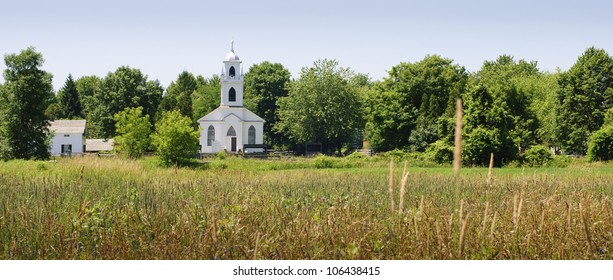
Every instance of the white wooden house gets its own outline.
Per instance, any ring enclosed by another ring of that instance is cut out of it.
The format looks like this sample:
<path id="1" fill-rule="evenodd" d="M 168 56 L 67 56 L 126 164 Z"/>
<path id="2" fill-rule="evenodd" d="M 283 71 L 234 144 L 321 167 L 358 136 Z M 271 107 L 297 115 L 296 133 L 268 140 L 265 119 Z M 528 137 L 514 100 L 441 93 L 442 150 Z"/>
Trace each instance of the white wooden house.
<path id="1" fill-rule="evenodd" d="M 50 146 L 51 155 L 67 155 L 82 154 L 84 151 L 85 140 L 84 136 L 85 134 L 86 120 L 56 120 L 50 122 L 50 130 L 53 134 Z"/>

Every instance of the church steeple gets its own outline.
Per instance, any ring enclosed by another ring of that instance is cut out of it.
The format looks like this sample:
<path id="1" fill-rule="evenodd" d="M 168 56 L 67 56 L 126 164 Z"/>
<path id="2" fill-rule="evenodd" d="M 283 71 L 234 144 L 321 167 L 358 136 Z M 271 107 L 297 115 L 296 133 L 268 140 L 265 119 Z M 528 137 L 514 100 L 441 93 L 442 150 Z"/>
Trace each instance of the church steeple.
<path id="1" fill-rule="evenodd" d="M 244 77 L 241 65 L 241 61 L 234 51 L 234 40 L 231 43 L 231 49 L 224 59 L 221 76 L 221 106 L 239 107 L 243 107 L 243 91 L 244 83 L 243 79 Z"/>

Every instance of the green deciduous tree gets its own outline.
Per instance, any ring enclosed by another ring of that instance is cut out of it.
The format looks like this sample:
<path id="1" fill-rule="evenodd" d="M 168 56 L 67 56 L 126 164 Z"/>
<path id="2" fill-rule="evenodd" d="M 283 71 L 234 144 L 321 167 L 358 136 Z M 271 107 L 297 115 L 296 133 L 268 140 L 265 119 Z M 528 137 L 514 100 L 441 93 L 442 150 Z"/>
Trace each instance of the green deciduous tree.
<path id="1" fill-rule="evenodd" d="M 194 120 L 192 102 L 192 95 L 198 86 L 196 79 L 192 74 L 184 70 L 178 77 L 176 81 L 171 82 L 164 95 L 158 109 L 156 119 L 159 120 L 162 114 L 169 111 L 178 110 L 181 114 Z"/>
<path id="2" fill-rule="evenodd" d="M 401 63 L 393 67 L 389 72 L 389 77 L 385 78 L 381 86 L 376 88 L 379 92 L 374 93 L 367 102 L 367 116 L 366 135 L 373 148 L 377 150 L 408 149 L 419 151 L 424 151 L 428 145 L 444 136 L 439 134 L 438 128 L 439 118 L 446 115 L 453 116 L 455 100 L 464 90 L 467 79 L 467 75 L 463 67 L 453 64 L 452 60 L 433 55 L 427 56 L 422 60 L 416 63 Z M 378 102 L 386 102 L 379 105 Z"/>
<path id="3" fill-rule="evenodd" d="M 161 121 L 157 124 L 155 133 L 152 136 L 152 144 L 164 165 L 170 166 L 173 165 L 181 165 L 187 163 L 198 151 L 199 131 L 193 127 L 191 119 L 182 115 L 178 110 L 168 112 L 163 115 Z"/>
<path id="4" fill-rule="evenodd" d="M 101 88 L 102 79 L 96 76 L 85 76 L 79 78 L 75 81 L 75 85 L 78 93 L 82 108 L 82 113 L 86 118 L 89 121 L 87 117 L 94 108 L 99 105 L 93 98 Z"/>
<path id="5" fill-rule="evenodd" d="M 153 119 L 162 97 L 163 89 L 157 80 L 153 81 L 149 81 L 146 75 L 143 75 L 140 70 L 123 66 L 118 68 L 115 72 L 109 73 L 102 81 L 100 90 L 94 92 L 92 104 L 96 104 L 92 109 L 89 116 L 88 121 L 90 121 L 89 132 L 92 137 L 105 138 L 111 138 L 115 136 L 115 121 L 113 115 L 129 107 L 143 107 L 143 113 L 150 116 L 150 122 L 153 123 Z"/>
<path id="6" fill-rule="evenodd" d="M 149 116 L 142 113 L 143 109 L 141 106 L 137 108 L 126 108 L 119 113 L 115 114 L 114 119 L 116 122 L 116 131 L 117 135 L 114 139 L 114 150 L 118 153 L 126 156 L 131 159 L 136 159 L 142 157 L 149 145 L 149 140 L 151 132 L 151 124 L 149 121 Z"/>
<path id="7" fill-rule="evenodd" d="M 339 68 L 336 60 L 320 60 L 315 62 L 313 66 L 303 68 L 299 79 L 291 84 L 289 95 L 278 100 L 278 108 L 279 120 L 275 126 L 276 130 L 286 134 L 293 140 L 300 143 L 312 141 L 321 142 L 325 151 L 336 149 L 339 154 L 344 144 L 349 142 L 356 128 L 360 128 L 363 124 L 360 100 L 354 85 L 350 83 L 351 71 L 345 68 Z"/>
<path id="8" fill-rule="evenodd" d="M 489 163 L 490 153 L 495 153 L 495 164 L 499 167 L 502 163 L 513 159 L 517 156 L 518 150 L 510 134 L 514 120 L 506 103 L 499 99 L 495 99 L 483 85 L 473 85 L 469 91 L 464 95 L 464 119 L 463 132 L 464 136 L 463 155 L 464 160 L 469 164 L 474 165 L 485 165 Z"/>
<path id="9" fill-rule="evenodd" d="M 193 121 L 195 122 L 199 119 L 212 111 L 220 105 L 221 83 L 220 77 L 218 75 L 214 75 L 210 78 L 206 79 L 204 77 L 200 76 L 197 77 L 197 89 L 192 95 Z"/>
<path id="10" fill-rule="evenodd" d="M 40 69 L 44 61 L 43 56 L 31 47 L 16 54 L 5 55 L 5 61 L 7 68 L 4 72 L 5 85 L 2 90 L 2 98 L 6 105 L 4 105 L 3 128 L 0 128 L 0 137 L 5 139 L 0 141 L 8 144 L 1 153 L 3 158 L 44 159 L 49 157 L 49 138 L 48 121 L 45 115 L 45 110 L 52 101 L 54 97 L 51 81 L 53 75 Z"/>
<path id="11" fill-rule="evenodd" d="M 69 75 L 63 87 L 59 91 L 57 95 L 57 101 L 61 110 L 58 118 L 67 119 L 75 119 L 83 117 L 82 112 L 82 106 L 80 101 L 78 92 L 74 81 L 72 75 Z"/>
<path id="12" fill-rule="evenodd" d="M 365 130 L 365 136 L 368 140 L 371 148 L 377 151 L 386 151 L 408 146 L 408 137 L 415 126 L 415 121 L 418 114 L 418 110 L 412 106 L 404 107 L 401 103 L 401 96 L 398 92 L 381 90 L 375 89 L 368 94 L 364 107 L 366 119 Z"/>
<path id="13" fill-rule="evenodd" d="M 256 64 L 251 67 L 245 76 L 245 98 L 244 102 L 246 107 L 265 120 L 264 127 L 264 142 L 278 147 L 288 144 L 288 140 L 286 136 L 272 129 L 278 121 L 277 107 L 277 100 L 288 95 L 288 84 L 290 81 L 290 72 L 279 63 L 271 63 L 266 61 L 260 64 Z"/>
<path id="14" fill-rule="evenodd" d="M 598 130 L 603 124 L 605 111 L 613 106 L 613 58 L 606 51 L 592 47 L 588 49 L 580 56 L 575 64 L 566 72 L 561 74 L 558 81 L 560 88 L 558 94 L 560 106 L 558 110 L 558 128 L 556 136 L 560 140 L 562 148 L 565 152 L 582 155 L 586 153 L 588 140 L 592 132 Z"/>
<path id="15" fill-rule="evenodd" d="M 10 119 L 8 103 L 8 95 L 4 92 L 4 88 L 3 84 L 0 84 L 0 159 L 6 160 L 11 158 L 11 149 L 9 140 L 8 127 L 8 122 Z"/>
<path id="16" fill-rule="evenodd" d="M 484 86 L 492 97 L 496 104 L 500 104 L 502 109 L 512 117 L 513 121 L 508 128 L 509 136 L 518 148 L 531 146 L 537 142 L 536 134 L 538 126 L 538 120 L 531 105 L 535 95 L 540 94 L 534 84 L 536 79 L 541 79 L 542 76 L 537 67 L 537 62 L 533 61 L 529 62 L 523 60 L 515 61 L 512 56 L 507 55 L 503 55 L 492 61 L 485 61 L 482 68 L 477 74 L 477 80 L 478 84 Z"/>

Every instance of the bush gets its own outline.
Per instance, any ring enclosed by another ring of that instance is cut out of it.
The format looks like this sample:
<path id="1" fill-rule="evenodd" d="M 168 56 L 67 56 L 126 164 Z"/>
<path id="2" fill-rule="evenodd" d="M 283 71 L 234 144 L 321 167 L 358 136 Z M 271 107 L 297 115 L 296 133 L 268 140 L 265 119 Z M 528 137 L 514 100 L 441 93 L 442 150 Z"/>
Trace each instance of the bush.
<path id="1" fill-rule="evenodd" d="M 541 145 L 535 145 L 528 149 L 523 155 L 524 164 L 526 164 L 532 167 L 539 167 L 544 165 L 548 165 L 553 159 L 553 155 L 549 149 L 545 146 Z"/>
<path id="2" fill-rule="evenodd" d="M 184 165 L 189 162 L 198 151 L 198 141 L 199 133 L 192 125 L 190 118 L 184 116 L 178 111 L 171 111 L 163 115 L 161 122 L 157 125 L 155 134 L 152 137 L 152 144 L 154 145 L 162 163 L 167 166 L 176 165 Z"/>
<path id="3" fill-rule="evenodd" d="M 568 167 L 571 163 L 573 161 L 571 157 L 566 155 L 555 155 L 554 154 L 553 159 L 548 165 L 551 167 L 562 168 Z"/>
<path id="4" fill-rule="evenodd" d="M 223 160 L 227 157 L 227 153 L 224 151 L 220 151 L 215 154 L 215 158 L 219 160 Z"/>
<path id="5" fill-rule="evenodd" d="M 613 160 L 613 124 L 605 126 L 591 135 L 588 145 L 587 157 L 589 161 L 604 161 Z"/>
<path id="6" fill-rule="evenodd" d="M 439 164 L 444 163 L 450 163 L 453 158 L 453 153 L 454 147 L 443 140 L 439 140 L 431 144 L 430 144 L 426 150 L 426 158 Z"/>
<path id="7" fill-rule="evenodd" d="M 328 168 L 333 168 L 334 166 L 335 159 L 324 155 L 318 155 L 313 161 L 313 163 L 314 167 L 319 169 Z"/>
<path id="8" fill-rule="evenodd" d="M 396 149 L 394 150 L 383 153 L 383 157 L 388 159 L 392 158 L 396 159 L 400 159 L 407 158 L 409 154 L 408 152 L 402 150 Z"/>

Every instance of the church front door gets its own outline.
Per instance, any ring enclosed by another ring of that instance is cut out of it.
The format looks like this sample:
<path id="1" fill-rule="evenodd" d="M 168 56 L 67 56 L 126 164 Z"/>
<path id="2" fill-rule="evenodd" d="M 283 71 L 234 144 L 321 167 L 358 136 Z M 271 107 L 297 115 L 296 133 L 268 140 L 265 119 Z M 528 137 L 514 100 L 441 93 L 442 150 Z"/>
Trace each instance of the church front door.
<path id="1" fill-rule="evenodd" d="M 236 137 L 232 137 L 231 140 L 231 152 L 236 152 L 237 150 L 237 139 Z"/>

